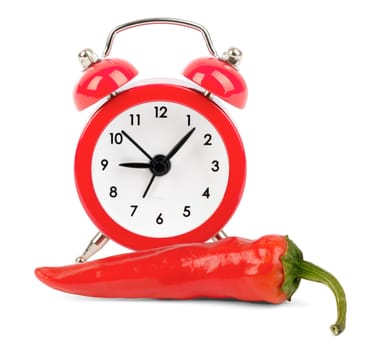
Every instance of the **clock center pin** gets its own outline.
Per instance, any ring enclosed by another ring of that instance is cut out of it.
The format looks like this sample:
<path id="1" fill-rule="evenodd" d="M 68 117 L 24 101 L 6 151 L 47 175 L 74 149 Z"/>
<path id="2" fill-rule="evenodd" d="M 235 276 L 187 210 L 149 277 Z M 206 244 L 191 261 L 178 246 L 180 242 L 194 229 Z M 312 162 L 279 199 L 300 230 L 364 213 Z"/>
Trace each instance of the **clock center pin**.
<path id="1" fill-rule="evenodd" d="M 163 176 L 167 174 L 171 168 L 171 164 L 169 159 L 167 159 L 167 157 L 163 155 L 157 155 L 152 159 L 150 169 L 154 176 Z"/>

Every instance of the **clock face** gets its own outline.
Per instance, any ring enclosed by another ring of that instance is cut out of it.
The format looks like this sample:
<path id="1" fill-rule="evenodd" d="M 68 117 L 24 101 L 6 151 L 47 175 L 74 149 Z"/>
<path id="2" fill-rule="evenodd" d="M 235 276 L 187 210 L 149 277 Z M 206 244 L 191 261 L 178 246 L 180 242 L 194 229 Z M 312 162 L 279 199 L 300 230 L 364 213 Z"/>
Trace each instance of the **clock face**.
<path id="1" fill-rule="evenodd" d="M 81 136 L 75 156 L 75 180 L 80 199 L 87 213 L 102 233 L 126 247 L 134 249 L 144 249 L 180 243 L 205 241 L 219 232 L 234 213 L 242 195 L 245 179 L 245 154 L 239 135 L 227 114 L 217 105 L 198 91 L 182 86 L 170 84 L 150 84 L 137 86 L 122 92 L 108 101 L 95 112 Z"/>
<path id="2" fill-rule="evenodd" d="M 116 223 L 132 232 L 145 236 L 161 238 L 185 233 L 201 225 L 216 211 L 224 196 L 228 182 L 229 170 L 229 160 L 225 145 L 219 133 L 207 118 L 190 107 L 177 103 L 161 100 L 138 104 L 127 109 L 115 117 L 103 130 L 95 147 L 91 166 L 93 184 L 98 200 L 104 209 Z"/>

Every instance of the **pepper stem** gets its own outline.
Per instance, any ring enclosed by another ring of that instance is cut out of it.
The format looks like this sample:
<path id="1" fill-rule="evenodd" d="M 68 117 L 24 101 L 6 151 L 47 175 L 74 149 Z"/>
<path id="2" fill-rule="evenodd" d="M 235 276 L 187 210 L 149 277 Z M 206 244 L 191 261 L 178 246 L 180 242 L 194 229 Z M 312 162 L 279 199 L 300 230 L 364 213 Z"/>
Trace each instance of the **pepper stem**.
<path id="1" fill-rule="evenodd" d="M 346 298 L 345 293 L 341 285 L 337 279 L 331 274 L 327 271 L 314 264 L 303 260 L 297 263 L 297 269 L 298 277 L 308 280 L 321 283 L 329 287 L 332 291 L 334 295 L 336 300 L 337 310 L 337 320 L 330 328 L 334 335 L 338 335 L 345 329 L 346 317 Z"/>
<path id="2" fill-rule="evenodd" d="M 337 308 L 337 320 L 330 328 L 334 335 L 338 335 L 345 329 L 346 319 L 346 298 L 345 293 L 340 283 L 332 274 L 316 265 L 307 261 L 303 260 L 303 255 L 301 251 L 293 241 L 286 237 L 288 246 L 286 254 L 281 259 L 283 264 L 285 279 L 281 288 L 283 292 L 287 295 L 287 299 L 290 300 L 293 294 L 294 294 L 298 287 L 302 278 L 308 280 L 321 283 L 329 287 L 335 296 Z"/>

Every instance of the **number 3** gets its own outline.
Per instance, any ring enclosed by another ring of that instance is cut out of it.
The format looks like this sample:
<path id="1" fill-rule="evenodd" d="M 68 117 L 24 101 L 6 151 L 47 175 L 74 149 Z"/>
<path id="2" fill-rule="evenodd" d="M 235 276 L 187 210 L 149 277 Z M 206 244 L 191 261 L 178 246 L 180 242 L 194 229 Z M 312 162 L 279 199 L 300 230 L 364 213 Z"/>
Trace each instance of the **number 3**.
<path id="1" fill-rule="evenodd" d="M 211 170 L 214 172 L 218 172 L 220 168 L 219 166 L 219 162 L 217 160 L 213 160 L 212 163 L 213 166 L 212 166 Z"/>

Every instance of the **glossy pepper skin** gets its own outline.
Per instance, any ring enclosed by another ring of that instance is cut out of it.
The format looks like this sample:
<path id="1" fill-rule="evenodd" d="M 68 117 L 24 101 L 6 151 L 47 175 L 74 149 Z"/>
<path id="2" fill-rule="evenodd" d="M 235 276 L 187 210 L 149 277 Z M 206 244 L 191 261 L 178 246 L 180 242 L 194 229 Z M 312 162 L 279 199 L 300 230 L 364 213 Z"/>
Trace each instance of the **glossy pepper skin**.
<path id="1" fill-rule="evenodd" d="M 340 334 L 345 327 L 346 309 L 346 298 L 341 286 L 333 276 L 324 270 L 303 260 L 301 252 L 294 243 L 285 236 L 268 235 L 254 241 L 236 237 L 231 237 L 210 243 L 183 244 L 118 255 L 89 262 L 61 267 L 43 267 L 35 270 L 36 275 L 42 282 L 51 287 L 65 292 L 87 296 L 111 298 L 148 298 L 171 299 L 188 299 L 204 297 L 213 298 L 231 298 L 246 301 L 261 301 L 271 303 L 279 303 L 289 300 L 298 287 L 300 280 L 304 278 L 323 283 L 329 286 L 336 297 L 338 313 L 337 321 L 331 328 L 334 334 Z"/>

